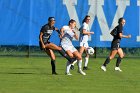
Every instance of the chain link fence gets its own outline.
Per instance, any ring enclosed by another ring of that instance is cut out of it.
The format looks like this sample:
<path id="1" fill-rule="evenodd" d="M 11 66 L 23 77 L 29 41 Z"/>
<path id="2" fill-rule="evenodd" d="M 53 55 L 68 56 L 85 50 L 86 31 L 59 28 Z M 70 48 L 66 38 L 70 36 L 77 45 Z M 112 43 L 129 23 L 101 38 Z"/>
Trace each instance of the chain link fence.
<path id="1" fill-rule="evenodd" d="M 47 56 L 45 52 L 41 50 L 40 49 L 38 46 L 0 46 L 0 56 L 20 56 L 27 57 L 36 56 L 40 57 L 38 56 L 42 56 L 46 57 Z M 110 52 L 110 48 L 97 47 L 93 48 L 95 49 L 95 55 L 94 53 L 93 57 L 101 58 L 99 57 L 106 57 L 108 56 Z M 125 52 L 125 57 L 135 57 L 140 58 L 140 48 L 123 48 L 124 54 Z M 60 54 L 56 51 L 54 51 L 56 55 L 56 56 L 60 56 Z M 78 50 L 78 47 L 77 48 Z"/>

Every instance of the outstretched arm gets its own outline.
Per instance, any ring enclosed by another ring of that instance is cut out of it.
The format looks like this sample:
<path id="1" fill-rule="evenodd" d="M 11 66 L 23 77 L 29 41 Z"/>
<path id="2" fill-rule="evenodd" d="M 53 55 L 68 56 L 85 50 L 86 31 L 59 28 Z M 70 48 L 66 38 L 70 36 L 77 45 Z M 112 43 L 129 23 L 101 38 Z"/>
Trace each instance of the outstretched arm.
<path id="1" fill-rule="evenodd" d="M 94 32 L 87 32 L 84 28 L 82 31 L 82 34 L 87 35 L 94 34 Z"/>
<path id="2" fill-rule="evenodd" d="M 120 38 L 131 38 L 131 35 L 124 35 L 121 33 L 119 33 Z"/>

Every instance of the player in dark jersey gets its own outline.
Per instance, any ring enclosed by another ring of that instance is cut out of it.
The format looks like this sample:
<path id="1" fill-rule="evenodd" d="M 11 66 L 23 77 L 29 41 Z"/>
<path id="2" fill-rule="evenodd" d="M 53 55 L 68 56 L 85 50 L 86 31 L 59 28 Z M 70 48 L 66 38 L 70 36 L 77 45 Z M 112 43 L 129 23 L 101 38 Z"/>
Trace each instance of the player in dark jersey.
<path id="1" fill-rule="evenodd" d="M 57 31 L 59 34 L 59 32 L 58 28 L 55 28 L 54 26 L 55 22 L 55 18 L 53 17 L 49 17 L 48 19 L 48 23 L 44 25 L 41 29 L 39 37 L 39 41 L 40 49 L 45 51 L 49 56 L 51 59 L 52 73 L 52 74 L 57 75 L 56 71 L 55 68 L 56 70 L 55 63 L 55 58 L 56 60 L 55 55 L 53 51 L 54 50 L 58 50 L 61 55 L 66 58 L 69 62 L 72 62 L 76 59 L 73 59 L 66 55 L 66 54 L 62 49 L 62 48 L 50 42 L 49 40 L 53 32 L 53 31 Z"/>
<path id="2" fill-rule="evenodd" d="M 124 18 L 120 18 L 118 21 L 119 25 L 114 28 L 113 31 L 112 30 L 110 34 L 113 36 L 113 40 L 111 44 L 111 52 L 109 58 L 108 56 L 104 63 L 101 67 L 102 70 L 105 71 L 106 71 L 106 67 L 107 65 L 110 61 L 110 60 L 114 58 L 117 53 L 119 55 L 117 59 L 116 64 L 115 70 L 117 71 L 121 71 L 119 72 L 123 71 L 119 68 L 119 66 L 121 62 L 121 60 L 124 56 L 124 54 L 122 48 L 120 48 L 120 44 L 121 38 L 131 38 L 131 35 L 123 35 L 123 27 L 125 24 L 125 19 Z"/>
<path id="3" fill-rule="evenodd" d="M 49 17 L 48 20 L 48 24 L 46 24 L 41 28 L 40 35 L 39 39 L 40 38 L 39 40 L 41 41 L 39 42 L 40 44 L 40 48 L 43 49 L 50 49 L 57 50 L 61 50 L 61 47 L 59 47 L 52 43 L 50 43 L 49 39 L 51 35 L 54 30 L 58 31 L 58 29 L 54 27 L 55 21 L 54 17 Z"/>

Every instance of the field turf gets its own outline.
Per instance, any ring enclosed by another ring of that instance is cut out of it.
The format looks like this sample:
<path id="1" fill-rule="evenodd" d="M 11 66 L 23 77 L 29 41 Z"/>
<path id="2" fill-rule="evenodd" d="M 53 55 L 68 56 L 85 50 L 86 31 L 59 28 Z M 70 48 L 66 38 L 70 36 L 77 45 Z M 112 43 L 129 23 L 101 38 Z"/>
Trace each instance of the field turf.
<path id="1" fill-rule="evenodd" d="M 66 61 L 65 59 L 61 57 L 57 57 L 56 68 L 57 66 L 57 73 L 60 75 L 51 75 L 51 71 L 50 60 L 48 57 L 32 57 L 28 58 L 22 57 L 0 57 L 0 93 L 140 93 L 140 59 L 132 58 L 124 58 L 122 61 L 121 68 L 124 72 L 118 72 L 114 71 L 114 68 L 116 59 L 112 60 L 110 64 L 107 67 L 107 72 L 103 72 L 100 68 L 105 59 L 106 58 L 90 58 L 89 62 L 89 66 L 90 70 L 85 71 L 87 75 L 85 76 L 80 75 L 82 74 L 77 73 L 77 65 L 75 65 L 75 69 L 70 72 L 74 75 L 70 76 L 67 76 L 63 73 L 65 73 L 65 69 Z"/>

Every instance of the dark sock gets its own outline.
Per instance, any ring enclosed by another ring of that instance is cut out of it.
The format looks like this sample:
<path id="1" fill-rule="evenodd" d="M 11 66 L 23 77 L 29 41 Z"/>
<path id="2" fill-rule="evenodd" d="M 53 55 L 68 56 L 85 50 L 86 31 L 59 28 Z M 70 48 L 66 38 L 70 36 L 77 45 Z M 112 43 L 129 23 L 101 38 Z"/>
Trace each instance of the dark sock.
<path id="1" fill-rule="evenodd" d="M 61 55 L 62 56 L 66 58 L 69 62 L 72 62 L 77 59 L 73 58 L 70 58 L 63 50 L 59 50 L 59 52 Z"/>
<path id="2" fill-rule="evenodd" d="M 117 59 L 116 63 L 116 67 L 120 67 L 119 66 L 121 62 L 122 57 L 121 59 L 120 55 Z"/>
<path id="3" fill-rule="evenodd" d="M 110 62 L 110 58 L 108 56 L 103 65 L 104 66 L 105 66 Z"/>
<path id="4" fill-rule="evenodd" d="M 52 71 L 53 72 L 51 73 L 56 72 L 55 69 L 55 60 L 51 60 Z"/>

